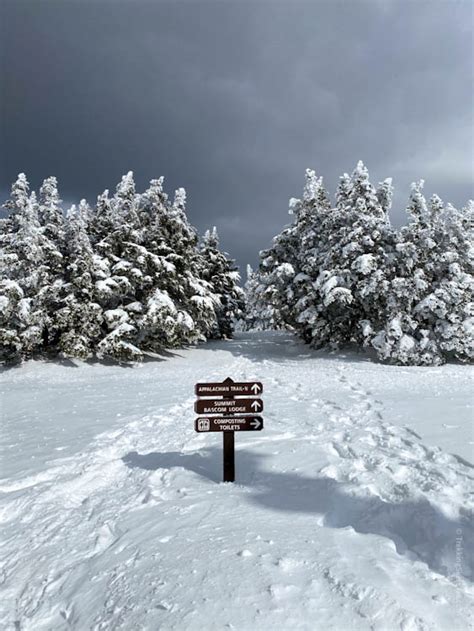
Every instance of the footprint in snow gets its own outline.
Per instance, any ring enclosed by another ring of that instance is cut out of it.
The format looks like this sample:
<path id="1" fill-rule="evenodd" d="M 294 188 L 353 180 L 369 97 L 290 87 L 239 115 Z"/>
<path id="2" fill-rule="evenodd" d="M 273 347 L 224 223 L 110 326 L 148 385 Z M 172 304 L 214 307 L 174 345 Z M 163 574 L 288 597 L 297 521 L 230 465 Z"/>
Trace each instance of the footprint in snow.
<path id="1" fill-rule="evenodd" d="M 297 596 L 300 592 L 300 588 L 295 585 L 283 585 L 278 584 L 274 585 L 271 585 L 268 589 L 271 595 L 275 600 L 279 601 L 288 599 Z"/>
<path id="2" fill-rule="evenodd" d="M 410 434 L 418 439 L 422 439 L 422 437 L 413 430 L 410 428 L 406 426 L 404 426 L 403 429 L 404 429 Z"/>
<path id="3" fill-rule="evenodd" d="M 303 564 L 295 559 L 291 558 L 279 558 L 275 563 L 283 572 L 288 573 L 294 570 Z"/>

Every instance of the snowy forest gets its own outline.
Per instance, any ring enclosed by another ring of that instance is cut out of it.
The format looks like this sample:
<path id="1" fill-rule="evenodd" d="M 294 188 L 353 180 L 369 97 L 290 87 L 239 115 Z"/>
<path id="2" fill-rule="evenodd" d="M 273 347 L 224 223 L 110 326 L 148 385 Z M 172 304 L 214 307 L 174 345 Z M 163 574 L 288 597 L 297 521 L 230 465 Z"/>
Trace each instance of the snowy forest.
<path id="1" fill-rule="evenodd" d="M 393 189 L 390 177 L 374 188 L 365 165 L 360 161 L 351 175 L 341 176 L 333 205 L 320 177 L 308 168 L 302 199 L 289 200 L 293 222 L 274 238 L 272 247 L 260 253 L 260 266 L 255 272 L 248 268 L 244 293 L 236 265 L 220 248 L 216 228 L 200 238 L 185 216 L 186 195 L 184 189 L 177 189 L 172 202 L 163 190 L 163 178 L 152 180 L 146 192 L 137 194 L 132 171 L 123 177 L 111 198 L 106 190 L 91 208 L 84 199 L 64 213 L 55 177 L 46 178 L 37 195 L 30 191 L 26 176 L 20 173 L 4 206 L 9 212 L 1 230 L 0 344 L 2 361 L 16 361 L 42 354 L 88 359 L 94 357 L 133 362 L 151 354 L 209 339 L 231 338 L 234 326 L 249 329 L 290 329 L 314 348 L 340 348 L 349 345 L 374 351 L 380 361 L 411 365 L 436 365 L 452 359 L 469 362 L 473 357 L 473 201 L 460 210 L 433 195 L 427 202 L 423 194 L 423 181 L 413 184 L 407 209 L 408 224 L 395 230 L 389 218 Z"/>
<path id="2" fill-rule="evenodd" d="M 94 356 L 122 361 L 142 360 L 144 353 L 159 353 L 166 349 L 185 346 L 209 338 L 230 337 L 234 319 L 242 317 L 243 295 L 235 265 L 219 248 L 219 238 L 216 230 L 209 231 L 200 239 L 185 214 L 186 195 L 184 189 L 178 189 L 171 202 L 163 190 L 163 178 L 152 180 L 148 189 L 142 194 L 136 193 L 133 172 L 122 177 L 112 198 L 107 190 L 98 197 L 95 207 L 91 208 L 85 200 L 63 213 L 56 178 L 50 177 L 43 182 L 38 195 L 30 191 L 26 176 L 21 173 L 13 185 L 10 198 L 5 204 L 10 216 L 2 220 L 1 241 L 0 336 L 1 360 L 15 361 L 41 354 L 87 359 Z"/>
<path id="3" fill-rule="evenodd" d="M 423 195 L 423 180 L 413 184 L 407 209 L 408 223 L 398 230 L 391 226 L 389 215 L 393 193 L 392 179 L 388 178 L 375 187 L 370 183 L 368 169 L 359 161 L 351 176 L 344 174 L 340 179 L 333 206 L 321 178 L 308 168 L 302 199 L 290 199 L 290 209 L 295 221 L 274 238 L 272 247 L 262 252 L 258 272 L 249 271 L 246 285 L 248 327 L 253 328 L 289 328 L 295 330 L 305 342 L 316 348 L 339 348 L 350 344 L 360 348 L 373 349 L 380 360 L 405 365 L 438 365 L 450 359 L 469 361 L 474 357 L 473 250 L 473 229 L 474 201 L 460 210 L 433 195 L 428 202 Z"/>

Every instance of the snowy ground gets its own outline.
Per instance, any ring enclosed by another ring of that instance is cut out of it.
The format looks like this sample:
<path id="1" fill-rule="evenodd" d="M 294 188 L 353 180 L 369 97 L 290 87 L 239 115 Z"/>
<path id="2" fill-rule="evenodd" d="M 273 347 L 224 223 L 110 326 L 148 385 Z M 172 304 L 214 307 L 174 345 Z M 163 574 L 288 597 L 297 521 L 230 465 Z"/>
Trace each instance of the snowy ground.
<path id="1" fill-rule="evenodd" d="M 385 367 L 354 356 L 314 353 L 285 334 L 241 334 L 233 341 L 181 352 L 165 361 L 131 367 L 35 362 L 3 372 L 0 491 L 0 628 L 16 631 L 75 630 L 298 630 L 468 630 L 471 626 L 474 567 L 474 530 L 469 492 L 472 488 L 472 373 L 469 367 L 452 365 L 434 369 Z M 195 381 L 217 381 L 229 376 L 237 380 L 258 379 L 264 383 L 264 432 L 236 434 L 237 484 L 221 484 L 221 436 L 194 433 L 193 388 Z"/>

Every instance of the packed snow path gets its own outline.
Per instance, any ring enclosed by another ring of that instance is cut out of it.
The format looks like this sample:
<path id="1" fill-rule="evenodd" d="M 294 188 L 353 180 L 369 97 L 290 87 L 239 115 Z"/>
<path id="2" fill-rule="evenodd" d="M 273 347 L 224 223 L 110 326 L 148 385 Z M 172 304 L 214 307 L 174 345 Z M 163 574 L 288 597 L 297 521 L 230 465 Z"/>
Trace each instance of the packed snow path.
<path id="1" fill-rule="evenodd" d="M 472 450 L 470 368 L 450 365 L 435 369 L 386 367 L 352 356 L 314 353 L 287 334 L 239 334 L 235 341 L 210 344 L 133 368 L 95 364 L 33 362 L 3 372 L 1 453 L 0 628 L 21 631 L 62 630 L 274 630 L 465 630 L 471 628 L 474 537 L 470 496 L 474 470 L 468 461 Z M 230 375 L 235 380 L 260 379 L 264 385 L 264 432 L 236 434 L 236 484 L 221 484 L 222 436 L 194 433 L 193 388 L 196 381 L 219 381 Z"/>

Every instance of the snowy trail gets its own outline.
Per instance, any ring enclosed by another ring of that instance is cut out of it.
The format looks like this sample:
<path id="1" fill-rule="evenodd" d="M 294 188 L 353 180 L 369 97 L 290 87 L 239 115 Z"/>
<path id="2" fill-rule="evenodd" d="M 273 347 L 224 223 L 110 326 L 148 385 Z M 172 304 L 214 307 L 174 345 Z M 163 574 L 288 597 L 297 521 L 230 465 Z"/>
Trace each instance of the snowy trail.
<path id="1" fill-rule="evenodd" d="M 474 534 L 471 493 L 474 469 L 466 460 L 418 436 L 412 426 L 423 427 L 423 409 L 435 408 L 427 396 L 412 413 L 410 427 L 401 426 L 391 405 L 394 380 L 402 400 L 405 369 L 382 367 L 356 358 L 315 354 L 285 334 L 242 334 L 233 341 L 182 352 L 167 361 L 149 363 L 134 369 L 80 365 L 75 368 L 35 362 L 3 374 L 6 423 L 2 433 L 1 513 L 0 628 L 19 630 L 73 629 L 250 630 L 282 629 L 427 630 L 471 628 L 474 567 Z M 223 379 L 228 376 L 243 380 L 259 378 L 264 383 L 265 431 L 236 435 L 237 484 L 221 484 L 221 436 L 194 433 L 193 386 L 196 381 Z M 427 377 L 426 368 L 409 371 L 410 392 L 419 383 L 422 392 L 428 378 L 441 400 L 457 395 L 456 417 L 449 417 L 438 404 L 437 429 L 444 424 L 469 427 L 470 378 L 465 366 L 446 366 Z M 51 421 L 57 433 L 29 436 L 23 454 L 10 446 L 18 444 L 15 423 L 27 434 L 28 407 L 35 418 Z M 22 392 L 29 404 L 13 405 Z M 95 419 L 103 410 L 104 418 L 97 424 Z M 74 405 L 78 415 L 67 414 Z"/>

